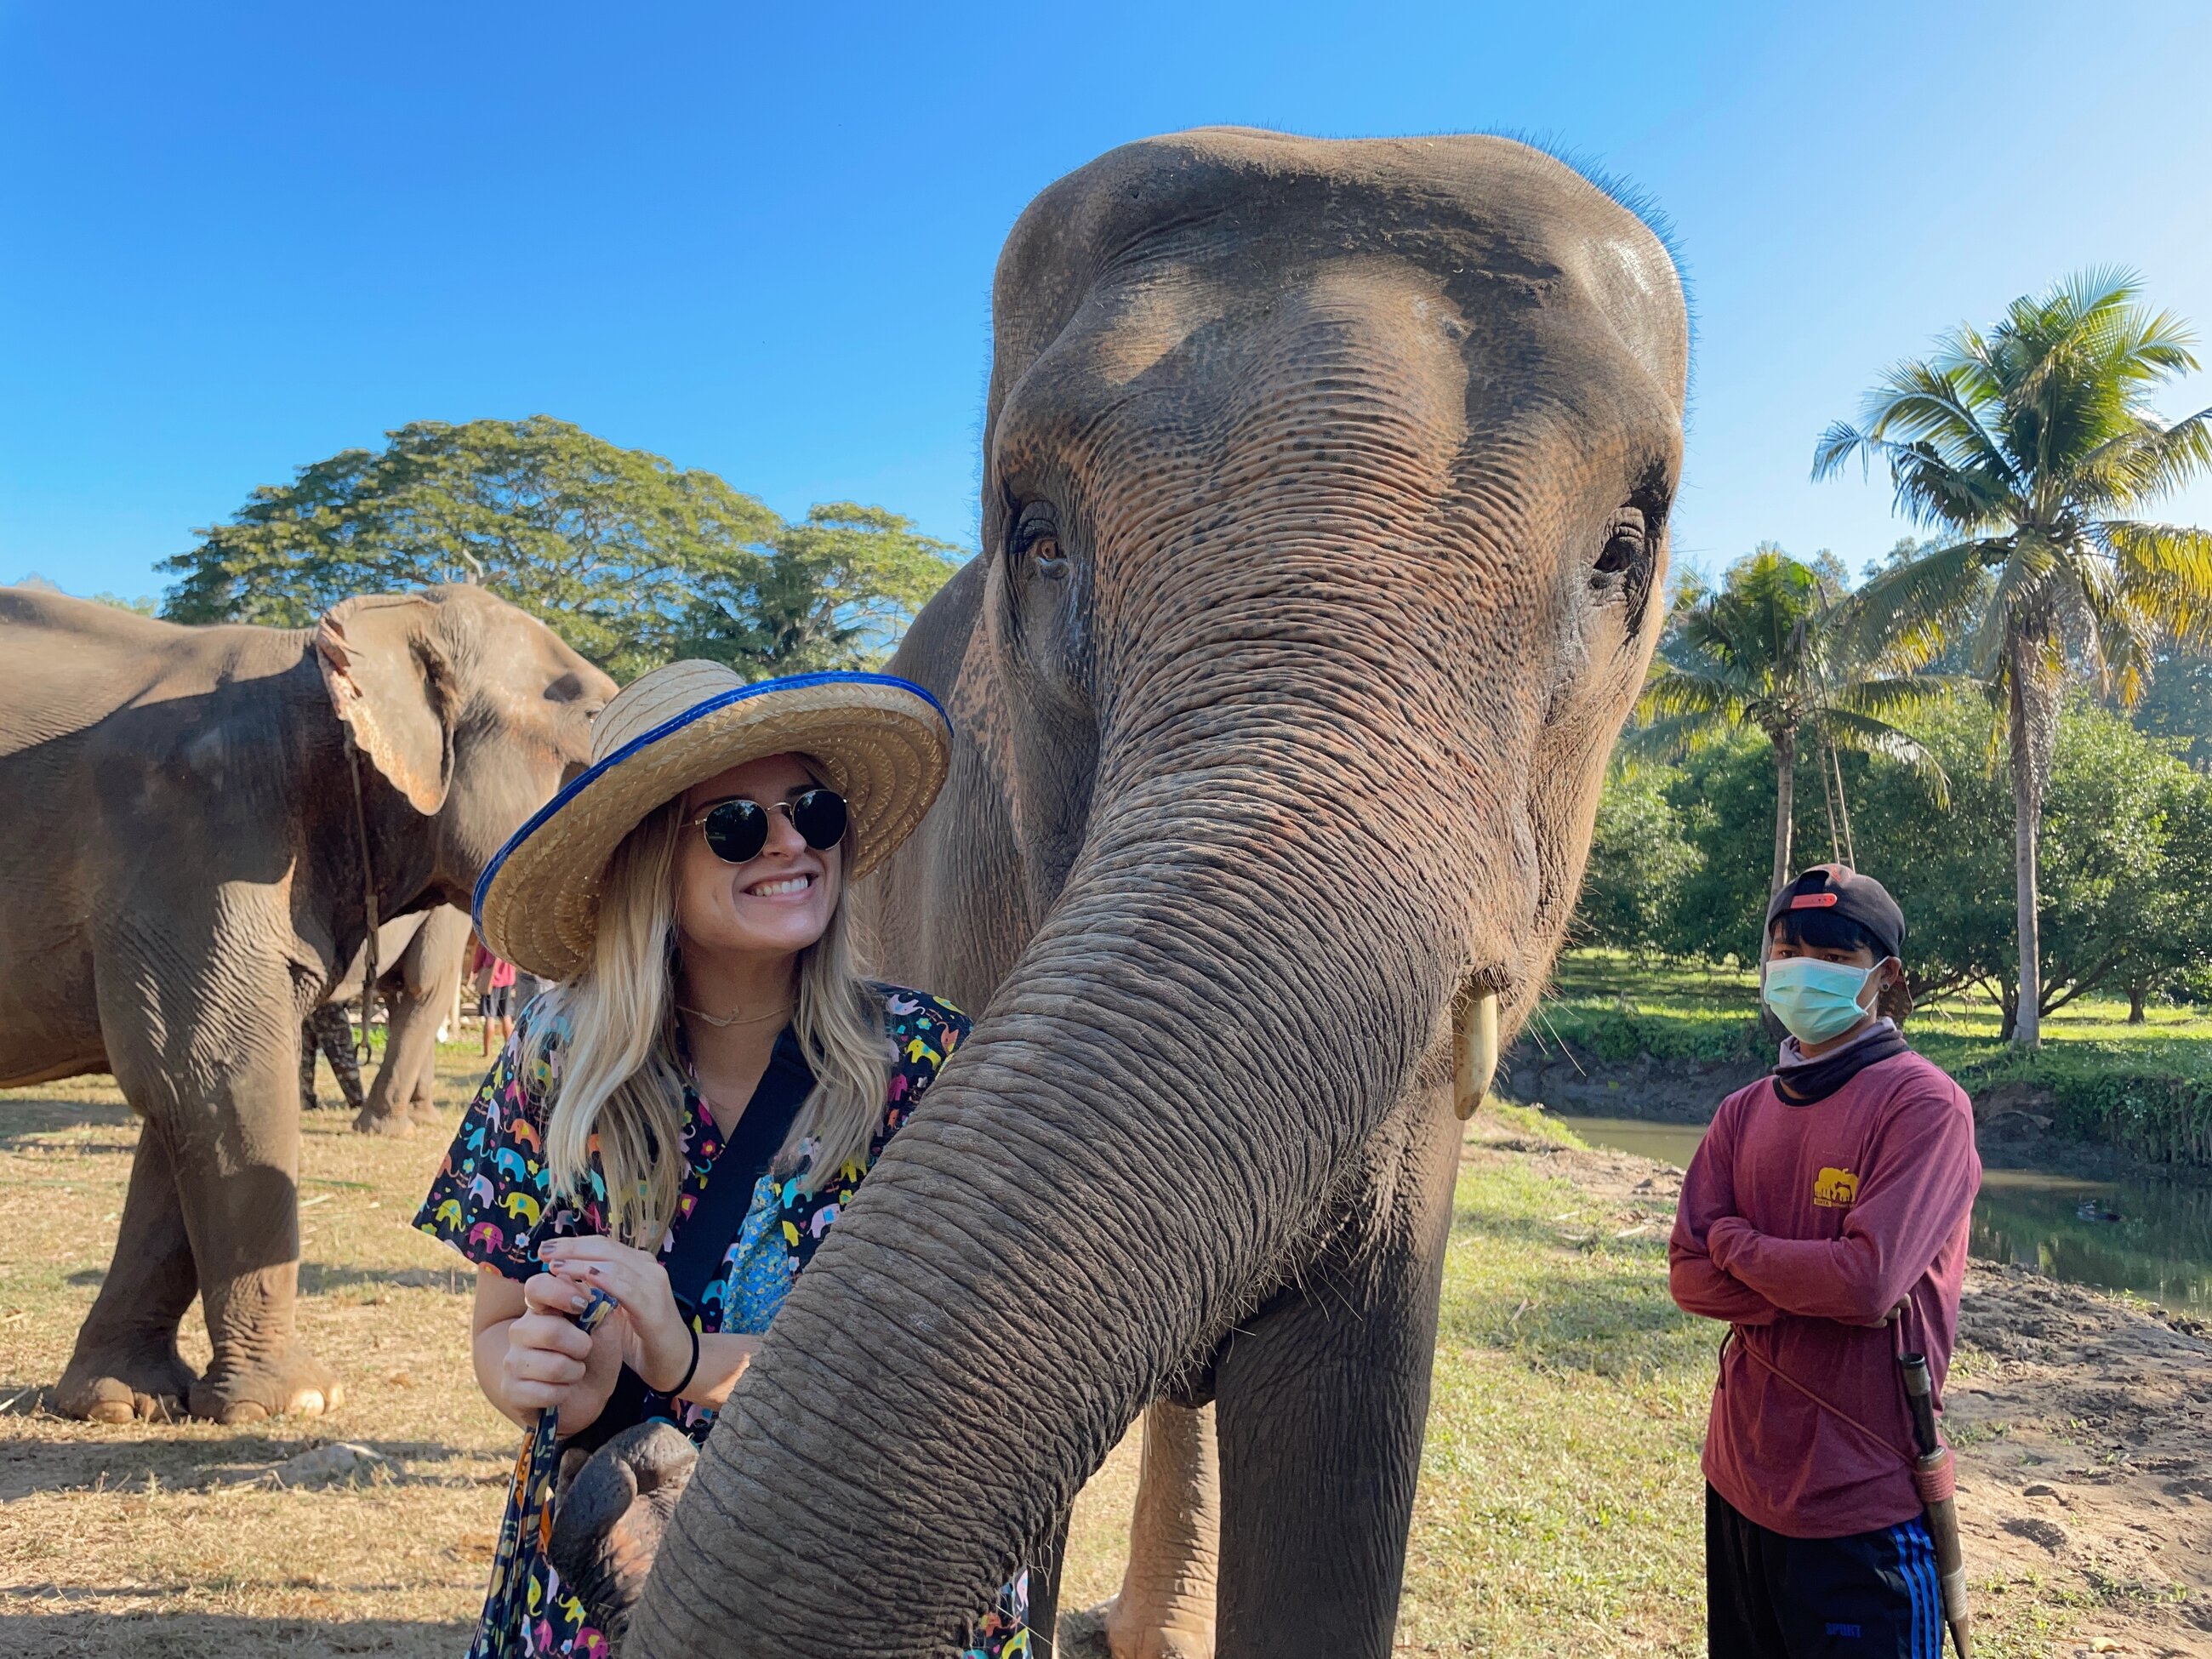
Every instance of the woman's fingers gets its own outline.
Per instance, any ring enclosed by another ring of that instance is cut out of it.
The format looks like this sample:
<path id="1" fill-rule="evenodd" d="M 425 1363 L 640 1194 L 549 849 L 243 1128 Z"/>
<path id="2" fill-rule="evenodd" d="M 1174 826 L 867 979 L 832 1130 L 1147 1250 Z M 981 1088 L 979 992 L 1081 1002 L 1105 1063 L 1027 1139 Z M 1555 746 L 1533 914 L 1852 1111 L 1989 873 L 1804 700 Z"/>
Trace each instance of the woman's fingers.
<path id="1" fill-rule="evenodd" d="M 582 1379 L 586 1368 L 582 1360 L 558 1352 L 536 1349 L 511 1349 L 507 1364 L 510 1376 L 519 1381 L 568 1386 Z"/>
<path id="2" fill-rule="evenodd" d="M 553 1274 L 542 1273 L 532 1276 L 523 1285 L 526 1306 L 532 1312 L 568 1314 L 580 1313 L 588 1300 L 586 1293 L 574 1284 Z"/>
<path id="3" fill-rule="evenodd" d="M 580 1362 L 589 1355 L 592 1345 L 591 1335 L 568 1319 L 550 1314 L 526 1313 L 514 1321 L 509 1328 L 510 1352 L 523 1350 L 558 1353 Z"/>

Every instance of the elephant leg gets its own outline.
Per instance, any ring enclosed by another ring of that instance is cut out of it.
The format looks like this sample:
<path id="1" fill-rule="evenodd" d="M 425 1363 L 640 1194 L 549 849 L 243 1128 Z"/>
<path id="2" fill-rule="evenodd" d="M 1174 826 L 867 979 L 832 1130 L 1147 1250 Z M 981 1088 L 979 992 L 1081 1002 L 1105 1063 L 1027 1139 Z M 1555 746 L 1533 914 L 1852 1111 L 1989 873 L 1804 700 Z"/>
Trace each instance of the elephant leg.
<path id="1" fill-rule="evenodd" d="M 1146 1412 L 1139 1487 L 1132 1517 L 1128 1557 L 1121 1589 L 1109 1601 L 1067 1620 L 1067 1650 L 1088 1659 L 1213 1659 L 1220 1516 L 1219 1459 L 1213 1406 L 1188 1408 L 1162 1399 Z"/>
<path id="2" fill-rule="evenodd" d="M 1377 1159 L 1362 1222 L 1346 1230 L 1300 1282 L 1230 1340 L 1216 1371 L 1223 1506 L 1217 1651 L 1224 1659 L 1384 1659 L 1391 1654 L 1430 1389 L 1440 1283 L 1460 1132 L 1445 1095 L 1431 1091 L 1401 1117 L 1400 1149 Z"/>
<path id="3" fill-rule="evenodd" d="M 297 1193 L 299 1135 L 297 1115 L 276 1109 L 283 1096 L 274 1079 L 251 1069 L 231 1081 L 212 1121 L 197 1120 L 198 1134 L 179 1138 L 178 1188 L 198 1267 L 214 1357 L 188 1399 L 191 1414 L 228 1424 L 250 1423 L 284 1413 L 316 1414 L 339 1403 L 334 1374 L 305 1351 L 294 1333 L 299 1247 Z"/>
<path id="4" fill-rule="evenodd" d="M 177 1328 L 199 1288 L 167 1138 L 158 1123 L 143 1121 L 125 1199 L 112 1265 L 81 1332 L 56 1392 L 55 1409 L 68 1416 L 108 1423 L 180 1417 L 198 1377 L 177 1350 Z"/>

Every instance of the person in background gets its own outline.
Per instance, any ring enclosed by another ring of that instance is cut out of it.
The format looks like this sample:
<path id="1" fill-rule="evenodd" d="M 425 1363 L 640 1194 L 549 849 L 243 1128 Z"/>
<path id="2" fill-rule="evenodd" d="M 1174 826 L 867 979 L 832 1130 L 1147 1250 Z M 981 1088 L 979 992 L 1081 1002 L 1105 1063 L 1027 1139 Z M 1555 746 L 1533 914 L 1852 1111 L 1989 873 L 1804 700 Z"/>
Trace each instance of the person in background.
<path id="1" fill-rule="evenodd" d="M 491 1033 L 495 1021 L 499 1024 L 502 1045 L 512 1037 L 514 1029 L 515 994 L 518 970 L 514 964 L 495 955 L 477 935 L 472 940 L 469 972 L 477 988 L 482 1030 L 480 1054 L 488 1058 L 491 1051 Z"/>
<path id="2" fill-rule="evenodd" d="M 1762 998 L 1788 1031 L 1771 1074 L 1723 1100 L 1686 1175 L 1669 1250 L 1672 1294 L 1686 1312 L 1729 1322 L 1705 1445 L 1709 1652 L 1717 1659 L 1795 1659 L 1835 1655 L 1941 1659 L 1943 1623 L 1933 1551 L 1912 1470 L 1917 1449 L 1897 1358 L 1903 1351 L 1926 1354 L 1939 1399 L 1955 1338 L 1972 1205 L 1981 1177 L 1969 1097 L 1945 1072 L 1911 1050 L 1883 1006 L 1902 1007 L 1904 915 L 1875 879 L 1835 863 L 1808 869 L 1771 899 L 1767 915 Z"/>
<path id="3" fill-rule="evenodd" d="M 302 1024 L 299 1090 L 303 1110 L 314 1111 L 321 1105 L 315 1091 L 315 1066 L 318 1051 L 327 1057 L 348 1108 L 358 1113 L 365 1108 L 365 1097 L 356 1054 L 353 1027 L 344 1006 L 324 1002 L 310 1012 Z"/>

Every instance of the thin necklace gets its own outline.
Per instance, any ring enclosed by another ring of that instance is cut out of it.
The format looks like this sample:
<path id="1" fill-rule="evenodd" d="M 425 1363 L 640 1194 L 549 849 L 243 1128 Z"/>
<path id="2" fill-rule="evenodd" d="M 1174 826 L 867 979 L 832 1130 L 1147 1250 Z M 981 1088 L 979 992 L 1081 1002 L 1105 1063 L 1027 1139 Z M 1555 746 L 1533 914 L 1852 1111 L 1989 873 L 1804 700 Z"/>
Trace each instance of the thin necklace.
<path id="1" fill-rule="evenodd" d="M 718 1029 L 758 1024 L 771 1019 L 787 1019 L 789 1010 L 775 1010 L 764 1014 L 751 1016 L 732 1015 L 727 1017 L 719 1017 L 703 1011 L 678 1004 L 678 1012 L 696 1018 Z"/>

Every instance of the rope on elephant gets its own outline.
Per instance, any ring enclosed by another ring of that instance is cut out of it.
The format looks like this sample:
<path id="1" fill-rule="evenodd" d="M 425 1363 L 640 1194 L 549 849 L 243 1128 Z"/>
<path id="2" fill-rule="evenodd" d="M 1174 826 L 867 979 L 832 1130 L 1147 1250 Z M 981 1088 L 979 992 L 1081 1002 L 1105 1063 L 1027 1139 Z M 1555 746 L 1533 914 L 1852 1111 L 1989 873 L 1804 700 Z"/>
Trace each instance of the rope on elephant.
<path id="1" fill-rule="evenodd" d="M 361 857 L 367 930 L 356 1053 L 358 1060 L 368 1060 L 371 1054 L 370 1030 L 378 973 L 379 917 L 360 772 L 360 754 L 350 724 L 340 721 L 346 740 L 354 806 L 354 815 Z"/>

